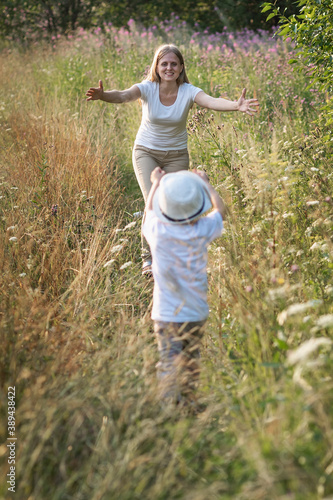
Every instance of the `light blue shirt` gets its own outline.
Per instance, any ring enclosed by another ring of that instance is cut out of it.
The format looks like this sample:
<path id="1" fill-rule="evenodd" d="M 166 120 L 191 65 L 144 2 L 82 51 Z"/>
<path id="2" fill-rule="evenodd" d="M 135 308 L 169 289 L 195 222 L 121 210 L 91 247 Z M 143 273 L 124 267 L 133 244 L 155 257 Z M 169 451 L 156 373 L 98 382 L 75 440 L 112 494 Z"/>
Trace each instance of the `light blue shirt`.
<path id="1" fill-rule="evenodd" d="M 210 312 L 207 301 L 207 274 L 208 246 L 210 242 L 221 236 L 223 229 L 223 223 L 221 215 L 218 211 L 214 210 L 210 214 L 199 219 L 191 224 L 177 224 L 165 223 L 159 220 L 153 211 L 148 211 L 143 226 L 143 233 L 150 246 L 152 257 L 152 268 L 154 279 L 153 305 L 151 318 L 155 321 L 177 322 L 200 321 L 205 320 Z"/>

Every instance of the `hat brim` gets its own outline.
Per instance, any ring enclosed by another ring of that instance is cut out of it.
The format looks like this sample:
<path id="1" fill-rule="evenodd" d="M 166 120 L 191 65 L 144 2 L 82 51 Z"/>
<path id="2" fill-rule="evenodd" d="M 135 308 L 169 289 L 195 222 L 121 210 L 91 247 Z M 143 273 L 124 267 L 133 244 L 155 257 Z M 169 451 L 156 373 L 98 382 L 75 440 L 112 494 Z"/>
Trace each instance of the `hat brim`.
<path id="1" fill-rule="evenodd" d="M 161 210 L 159 204 L 159 199 L 160 185 L 156 190 L 152 202 L 154 214 L 163 222 L 171 224 L 186 224 L 192 222 L 196 220 L 200 217 L 206 212 L 212 208 L 212 205 L 207 185 L 200 176 L 192 172 L 186 171 L 179 171 L 183 173 L 186 172 L 186 175 L 193 177 L 201 186 L 203 191 L 204 199 L 202 209 L 192 217 L 186 219 L 176 220 L 172 220 L 164 215 Z M 165 175 L 170 175 L 169 173 Z"/>

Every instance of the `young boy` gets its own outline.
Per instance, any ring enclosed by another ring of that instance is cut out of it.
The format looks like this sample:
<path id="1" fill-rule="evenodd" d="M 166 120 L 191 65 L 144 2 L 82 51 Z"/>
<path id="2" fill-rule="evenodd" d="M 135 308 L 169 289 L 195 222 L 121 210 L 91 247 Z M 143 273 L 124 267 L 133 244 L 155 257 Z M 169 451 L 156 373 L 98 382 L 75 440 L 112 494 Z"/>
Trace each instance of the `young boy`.
<path id="1" fill-rule="evenodd" d="M 160 360 L 157 364 L 161 398 L 167 402 L 194 401 L 194 393 L 199 377 L 199 366 L 200 346 L 204 325 L 209 313 L 207 301 L 207 248 L 210 242 L 221 236 L 223 229 L 223 219 L 226 215 L 226 208 L 223 201 L 209 182 L 206 173 L 199 171 L 180 171 L 176 173 L 166 174 L 157 166 L 151 176 L 152 186 L 147 200 L 145 218 L 143 225 L 143 233 L 149 244 L 152 255 L 152 269 L 154 280 L 153 305 L 151 317 L 154 321 L 154 331 L 157 338 Z M 208 215 L 200 217 L 212 207 L 214 210 Z"/>

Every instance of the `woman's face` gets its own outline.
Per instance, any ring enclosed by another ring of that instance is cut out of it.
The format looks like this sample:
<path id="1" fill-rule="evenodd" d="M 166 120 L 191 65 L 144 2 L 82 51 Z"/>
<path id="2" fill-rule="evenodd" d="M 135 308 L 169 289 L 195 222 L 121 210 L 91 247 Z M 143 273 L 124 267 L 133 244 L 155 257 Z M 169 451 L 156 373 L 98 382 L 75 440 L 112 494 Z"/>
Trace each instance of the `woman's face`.
<path id="1" fill-rule="evenodd" d="M 169 82 L 176 81 L 180 74 L 183 68 L 183 65 L 181 65 L 179 59 L 173 52 L 169 52 L 159 60 L 157 67 L 157 71 L 162 81 Z"/>

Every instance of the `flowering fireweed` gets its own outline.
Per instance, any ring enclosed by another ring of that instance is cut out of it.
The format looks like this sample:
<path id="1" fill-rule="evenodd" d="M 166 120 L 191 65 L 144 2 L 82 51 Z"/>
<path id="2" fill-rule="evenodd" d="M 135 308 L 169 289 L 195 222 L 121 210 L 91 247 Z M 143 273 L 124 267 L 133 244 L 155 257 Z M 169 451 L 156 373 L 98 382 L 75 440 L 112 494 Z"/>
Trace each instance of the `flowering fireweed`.
<path id="1" fill-rule="evenodd" d="M 125 30 L 106 25 L 90 33 L 80 29 L 74 35 L 53 40 L 51 45 L 38 43 L 26 53 L 12 46 L 1 53 L 0 80 L 3 91 L 0 98 L 1 316 L 0 369 L 4 403 L 7 387 L 16 387 L 16 498 L 53 499 L 174 499 L 327 499 L 333 495 L 332 464 L 332 251 L 332 156 L 325 130 L 313 125 L 324 97 L 310 83 L 311 68 L 295 73 L 288 63 L 295 49 L 268 33 L 194 33 L 176 19 L 143 30 L 131 19 Z M 209 294 L 210 314 L 201 352 L 201 376 L 196 409 L 162 410 L 157 400 L 155 370 L 157 354 L 150 317 L 153 284 L 140 275 L 140 213 L 145 207 L 131 167 L 131 150 L 142 112 L 138 102 L 118 105 L 85 101 L 85 90 L 103 80 L 104 88 L 127 88 L 144 78 L 156 47 L 166 40 L 177 44 L 183 52 L 190 81 L 212 95 L 237 100 L 243 88 L 260 102 L 259 113 L 253 118 L 237 113 L 216 113 L 192 107 L 188 122 L 191 167 L 205 170 L 231 210 L 223 236 L 209 248 Z M 0 449 L 3 457 L 2 479 L 10 471 L 5 444 Z M 0 491 L 6 498 L 8 484 L 3 480 Z M 7 405 L 3 403 L 2 420 L 7 423 Z M 4 443 L 8 436 L 3 424 Z"/>

